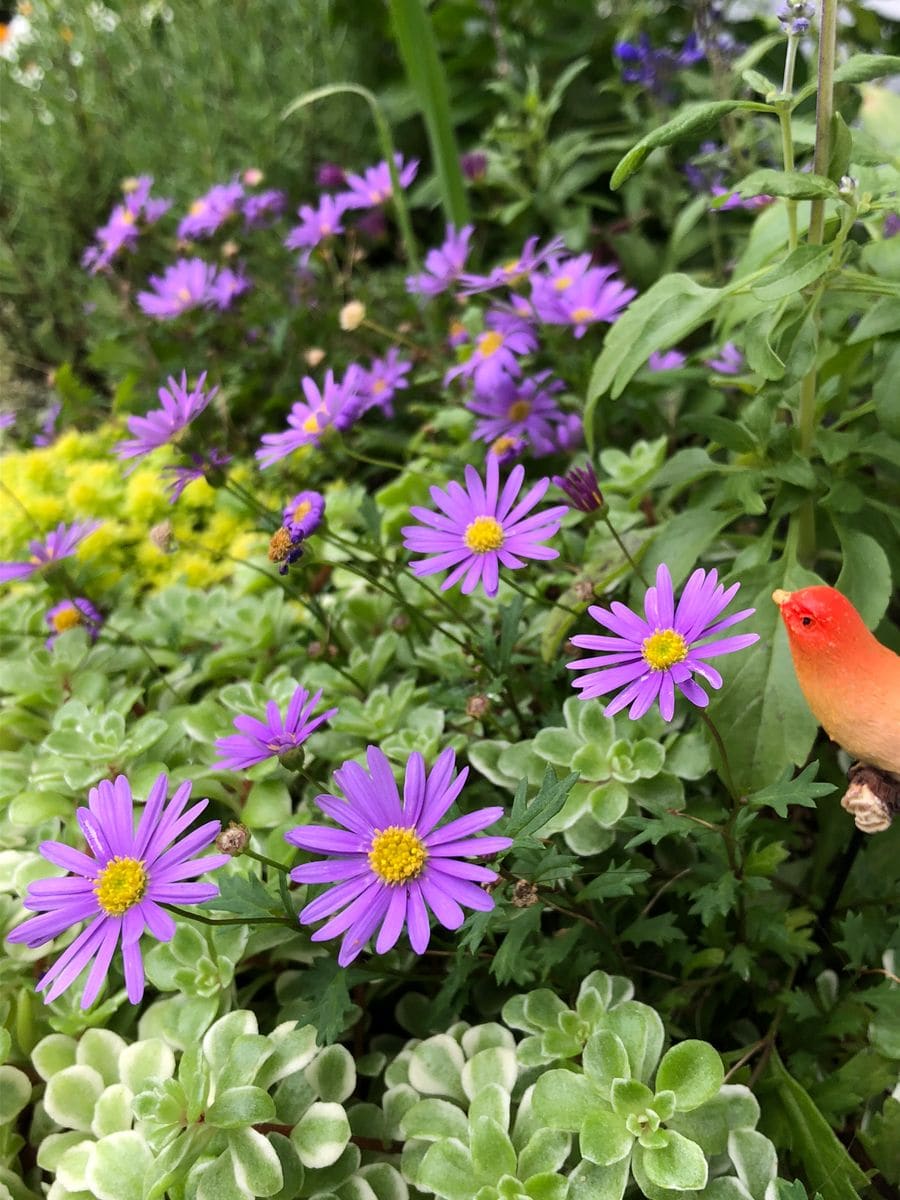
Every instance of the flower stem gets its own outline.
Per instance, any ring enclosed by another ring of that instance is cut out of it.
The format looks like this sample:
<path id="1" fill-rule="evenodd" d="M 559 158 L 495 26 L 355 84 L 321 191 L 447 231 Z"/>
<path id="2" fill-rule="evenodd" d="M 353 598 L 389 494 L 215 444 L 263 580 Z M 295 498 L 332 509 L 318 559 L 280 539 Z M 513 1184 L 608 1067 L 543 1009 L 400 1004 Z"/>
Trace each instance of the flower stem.
<path id="1" fill-rule="evenodd" d="M 211 926 L 272 924 L 289 925 L 293 930 L 294 924 L 285 917 L 268 917 L 262 916 L 250 918 L 242 917 L 220 918 L 212 918 L 170 903 L 162 906 L 174 914 L 183 917 Z"/>
<path id="2" fill-rule="evenodd" d="M 646 587 L 650 586 L 641 569 L 628 550 L 624 542 L 610 521 L 608 514 L 604 513 L 603 520 L 632 569 L 641 581 Z"/>
<path id="3" fill-rule="evenodd" d="M 831 148 L 831 132 L 836 44 L 837 0 L 821 0 L 819 30 L 817 117 L 813 171 L 821 175 L 827 175 Z M 800 385 L 798 423 L 800 455 L 810 458 L 816 427 L 817 368 L 815 361 Z M 814 497 L 810 494 L 792 517 L 797 530 L 797 557 L 804 566 L 813 566 L 816 550 L 816 538 Z M 824 238 L 825 206 L 824 197 L 812 200 L 807 240 L 809 245 L 822 245 Z"/>
<path id="4" fill-rule="evenodd" d="M 794 171 L 795 165 L 790 106 L 790 99 L 793 93 L 793 82 L 797 55 L 800 39 L 798 35 L 790 34 L 787 40 L 782 92 L 777 104 L 779 122 L 781 131 L 783 167 L 785 171 Z M 788 225 L 788 247 L 791 252 L 798 247 L 797 201 L 789 198 L 786 202 Z"/>
<path id="5" fill-rule="evenodd" d="M 736 806 L 740 802 L 740 795 L 734 783 L 724 742 L 716 726 L 705 709 L 698 709 L 701 718 L 709 730 L 718 750 L 722 765 L 722 773 L 727 788 Z"/>
<path id="6" fill-rule="evenodd" d="M 248 846 L 243 850 L 243 854 L 284 874 L 289 874 L 291 868 L 265 855 L 253 850 Z"/>

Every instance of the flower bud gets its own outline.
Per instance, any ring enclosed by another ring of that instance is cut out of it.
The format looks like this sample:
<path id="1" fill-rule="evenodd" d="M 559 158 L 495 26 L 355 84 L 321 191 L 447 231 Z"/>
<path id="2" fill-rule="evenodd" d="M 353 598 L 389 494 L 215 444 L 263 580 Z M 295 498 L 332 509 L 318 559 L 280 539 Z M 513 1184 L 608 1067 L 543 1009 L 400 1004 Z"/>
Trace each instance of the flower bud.
<path id="1" fill-rule="evenodd" d="M 250 839 L 250 832 L 245 826 L 235 821 L 230 821 L 226 829 L 222 830 L 216 839 L 215 844 L 218 851 L 233 857 L 241 855 L 248 846 Z"/>
<path id="2" fill-rule="evenodd" d="M 340 328 L 344 331 L 353 331 L 357 329 L 365 318 L 366 314 L 365 306 L 359 301 L 353 300 L 344 305 L 340 311 L 339 318 Z"/>

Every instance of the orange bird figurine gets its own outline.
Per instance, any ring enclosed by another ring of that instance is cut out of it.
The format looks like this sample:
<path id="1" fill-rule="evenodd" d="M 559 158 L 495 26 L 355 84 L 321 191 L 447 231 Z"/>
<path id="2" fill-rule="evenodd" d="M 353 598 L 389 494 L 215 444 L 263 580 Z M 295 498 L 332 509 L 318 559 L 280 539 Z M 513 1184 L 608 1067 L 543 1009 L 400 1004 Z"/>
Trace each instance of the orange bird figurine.
<path id="1" fill-rule="evenodd" d="M 822 585 L 791 591 L 777 589 L 771 597 L 779 607 L 786 628 L 796 676 L 809 707 L 829 737 L 862 763 L 900 777 L 900 657 L 874 637 L 851 602 L 834 588 Z"/>

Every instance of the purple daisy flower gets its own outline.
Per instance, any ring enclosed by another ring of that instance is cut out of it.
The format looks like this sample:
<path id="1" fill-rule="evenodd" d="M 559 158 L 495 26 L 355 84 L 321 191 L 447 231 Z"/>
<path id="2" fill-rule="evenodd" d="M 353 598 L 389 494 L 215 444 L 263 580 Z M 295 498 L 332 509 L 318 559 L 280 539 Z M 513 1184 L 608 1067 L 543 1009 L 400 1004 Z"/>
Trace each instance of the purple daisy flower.
<path id="1" fill-rule="evenodd" d="M 494 392 L 485 394 L 478 393 L 467 401 L 467 408 L 481 418 L 476 423 L 473 433 L 474 438 L 489 442 L 505 436 L 514 439 L 526 439 L 538 455 L 554 453 L 558 448 L 553 429 L 564 418 L 553 396 L 564 389 L 563 383 L 552 377 L 550 371 L 543 371 L 519 384 L 506 375 Z"/>
<path id="2" fill-rule="evenodd" d="M 71 526 L 61 523 L 43 539 L 32 539 L 28 544 L 31 556 L 27 562 L 0 562 L 0 583 L 12 581 L 29 577 L 47 566 L 72 555 L 79 544 L 102 524 L 100 520 L 76 521 Z"/>
<path id="3" fill-rule="evenodd" d="M 332 425 L 340 431 L 350 426 L 358 415 L 360 396 L 361 372 L 350 369 L 341 382 L 336 381 L 330 369 L 326 374 L 322 391 L 311 377 L 304 377 L 300 382 L 307 401 L 296 401 L 287 417 L 289 429 L 280 433 L 263 435 L 260 448 L 255 454 L 263 469 L 289 455 L 304 444 L 317 444 L 325 430 Z"/>
<path id="4" fill-rule="evenodd" d="M 205 455 L 191 453 L 191 465 L 167 466 L 162 468 L 163 473 L 171 474 L 172 480 L 165 486 L 169 494 L 169 503 L 175 503 L 189 484 L 201 478 L 206 479 L 213 487 L 225 480 L 221 469 L 233 460 L 231 456 L 214 448 Z"/>
<path id="5" fill-rule="evenodd" d="M 86 629 L 92 641 L 97 639 L 104 618 L 90 601 L 83 597 L 64 600 L 50 608 L 45 615 L 45 621 L 52 631 L 45 644 L 47 648 L 51 648 L 59 634 L 79 626 Z"/>
<path id="6" fill-rule="evenodd" d="M 244 195 L 244 188 L 239 182 L 233 182 L 229 184 L 217 185 L 192 203 L 188 213 L 179 224 L 177 232 L 180 239 L 206 237 L 214 233 L 238 212 Z"/>
<path id="7" fill-rule="evenodd" d="M 218 270 L 209 288 L 209 297 L 212 303 L 221 311 L 227 310 L 236 298 L 250 289 L 252 285 L 250 280 L 244 273 L 241 267 L 236 272 L 226 266 Z"/>
<path id="8" fill-rule="evenodd" d="M 8 429 L 14 426 L 17 418 L 15 412 L 11 411 L 0 412 L 0 430 Z"/>
<path id="9" fill-rule="evenodd" d="M 611 716 L 630 705 L 629 716 L 633 721 L 644 715 L 658 698 L 661 715 L 666 722 L 673 718 L 676 687 L 690 702 L 700 707 L 708 706 L 708 696 L 693 676 L 698 675 L 715 690 L 722 686 L 722 676 L 704 660 L 743 649 L 760 640 L 756 633 L 738 635 L 710 642 L 711 636 L 754 614 L 755 609 L 747 609 L 723 618 L 719 617 L 741 586 L 737 582 L 727 589 L 718 582 L 717 571 L 696 570 L 688 580 L 676 609 L 671 574 L 663 563 L 657 568 L 656 585 L 646 590 L 644 619 L 619 602 L 612 602 L 611 611 L 592 605 L 588 610 L 593 619 L 616 636 L 578 635 L 572 639 L 574 646 L 602 653 L 567 664 L 570 670 L 588 670 L 572 683 L 587 700 L 620 688 L 624 689 L 604 708 L 604 715 Z"/>
<path id="10" fill-rule="evenodd" d="M 538 343 L 533 329 L 529 323 L 517 315 L 500 310 L 489 310 L 485 318 L 486 330 L 475 339 L 474 347 L 466 359 L 449 370 L 444 377 L 444 385 L 459 377 L 471 379 L 476 393 L 488 394 L 501 387 L 512 377 L 516 377 L 522 372 L 516 357 L 535 351 Z"/>
<path id="11" fill-rule="evenodd" d="M 385 204 L 393 195 L 393 187 L 389 167 L 385 160 L 376 165 L 368 168 L 361 174 L 347 174 L 346 183 L 350 190 L 341 195 L 346 209 L 367 209 Z M 401 154 L 396 153 L 394 159 L 400 185 L 404 189 L 410 185 L 417 173 L 419 161 L 414 159 L 405 164 Z"/>
<path id="12" fill-rule="evenodd" d="M 380 407 L 387 417 L 393 416 L 393 400 L 397 391 L 406 389 L 409 385 L 406 376 L 412 368 L 412 362 L 400 359 L 398 348 L 391 347 L 384 358 L 373 360 L 368 370 L 361 370 L 359 381 L 360 390 L 363 397 L 360 415 L 373 407 Z"/>
<path id="13" fill-rule="evenodd" d="M 538 237 L 531 237 L 525 242 L 521 255 L 495 268 L 486 275 L 466 274 L 461 275 L 462 294 L 469 295 L 506 286 L 514 286 L 527 279 L 543 264 L 566 248 L 563 237 L 555 237 L 542 248 L 538 249 Z"/>
<path id="14" fill-rule="evenodd" d="M 582 337 L 590 324 L 614 321 L 637 292 L 615 277 L 615 266 L 608 267 L 587 269 L 576 275 L 558 275 L 554 278 L 538 278 L 533 280 L 532 301 L 539 318 L 549 324 L 572 325 L 576 339 Z M 558 287 L 560 280 L 566 280 L 566 286 Z"/>
<path id="15" fill-rule="evenodd" d="M 460 166 L 466 178 L 472 182 L 480 182 L 486 177 L 488 162 L 487 155 L 481 151 L 470 151 L 460 155 Z"/>
<path id="16" fill-rule="evenodd" d="M 722 375 L 738 375 L 744 367 L 744 355 L 733 342 L 728 341 L 723 346 L 716 357 L 711 357 L 703 360 L 705 365 Z"/>
<path id="17" fill-rule="evenodd" d="M 182 372 L 180 384 L 174 377 L 168 377 L 168 387 L 159 388 L 158 395 L 162 408 L 149 411 L 145 416 L 128 416 L 127 423 L 129 431 L 134 436 L 116 444 L 113 451 L 122 459 L 143 457 L 159 447 L 170 442 L 200 414 L 217 394 L 218 387 L 204 392 L 206 373 L 201 374 L 193 390 L 188 390 L 186 372 Z"/>
<path id="18" fill-rule="evenodd" d="M 445 241 L 439 248 L 430 250 L 426 254 L 423 274 L 406 277 L 406 288 L 409 293 L 432 297 L 436 296 L 448 290 L 461 277 L 469 251 L 469 245 L 474 229 L 474 225 L 466 225 L 458 233 L 452 224 L 447 226 Z"/>
<path id="19" fill-rule="evenodd" d="M 93 275 L 106 269 L 122 249 L 133 249 L 139 237 L 138 214 L 125 203 L 114 207 L 106 224 L 98 228 L 95 233 L 96 245 L 89 247 L 82 256 L 82 265 L 89 268 Z"/>
<path id="20" fill-rule="evenodd" d="M 338 708 L 331 708 L 315 717 L 311 716 L 322 695 L 321 689 L 311 697 L 305 688 L 298 686 L 292 696 L 283 719 L 275 701 L 268 701 L 265 722 L 246 714 L 234 717 L 233 724 L 240 733 L 216 740 L 215 747 L 223 757 L 212 764 L 213 769 L 245 770 L 272 757 L 282 758 L 302 745 L 316 729 L 339 712 Z"/>
<path id="21" fill-rule="evenodd" d="M 192 309 L 202 306 L 208 306 L 214 302 L 211 291 L 216 279 L 216 267 L 199 258 L 182 258 L 166 268 L 162 276 L 151 275 L 148 280 L 152 290 L 140 291 L 137 296 L 138 305 L 145 314 L 162 319 L 173 319 Z"/>
<path id="22" fill-rule="evenodd" d="M 505 465 L 521 456 L 529 446 L 525 438 L 504 435 L 497 438 L 490 444 L 486 453 L 486 457 L 495 459 L 499 465 Z"/>
<path id="23" fill-rule="evenodd" d="M 686 358 L 684 354 L 676 350 L 670 350 L 662 352 L 656 351 L 651 353 L 647 361 L 647 368 L 654 372 L 659 372 L 678 369 L 684 365 Z"/>
<path id="24" fill-rule="evenodd" d="M 48 861 L 71 874 L 30 883 L 24 906 L 41 914 L 13 929 L 7 940 L 36 948 L 82 921 L 89 922 L 42 977 L 35 990 L 45 992 L 45 1003 L 51 1003 L 70 986 L 93 959 L 81 999 L 83 1010 L 91 1006 L 108 972 L 113 955 L 121 942 L 126 989 L 132 1005 L 141 1001 L 145 984 L 139 941 L 146 930 L 160 941 L 170 941 L 175 932 L 175 922 L 162 904 L 201 904 L 217 896 L 218 888 L 213 884 L 184 882 L 227 863 L 228 855 L 215 855 L 197 860 L 193 856 L 210 845 L 221 830 L 219 820 L 207 822 L 182 839 L 181 835 L 209 803 L 203 799 L 185 812 L 192 784 L 183 783 L 166 806 L 168 778 L 164 773 L 155 780 L 135 830 L 133 798 L 127 777 L 120 775 L 113 783 L 105 779 L 89 792 L 88 807 L 78 809 L 76 817 L 89 851 L 88 855 L 57 841 L 43 841 L 39 850 Z"/>
<path id="25" fill-rule="evenodd" d="M 264 227 L 275 221 L 284 211 L 286 204 L 286 196 L 284 192 L 278 189 L 268 189 L 258 194 L 249 196 L 245 200 L 243 206 L 243 213 L 245 228 L 250 229 Z"/>
<path id="26" fill-rule="evenodd" d="M 348 207 L 345 196 L 326 195 L 321 195 L 317 209 L 305 204 L 297 210 L 302 222 L 290 230 L 284 241 L 285 248 L 302 250 L 300 261 L 305 266 L 315 248 L 325 239 L 344 233 L 343 217 Z"/>
<path id="27" fill-rule="evenodd" d="M 320 526 L 325 510 L 325 500 L 321 493 L 313 490 L 306 490 L 294 496 L 285 508 L 283 514 L 284 524 L 298 531 L 300 538 L 308 537 Z"/>
<path id="28" fill-rule="evenodd" d="M 440 588 L 444 591 L 461 580 L 463 594 L 470 594 L 481 581 L 488 597 L 498 594 L 499 566 L 515 569 L 525 567 L 524 559 L 550 560 L 558 557 L 558 551 L 539 544 L 557 533 L 568 506 L 557 506 L 531 516 L 526 516 L 543 497 L 550 483 L 549 477 L 542 479 L 518 500 L 525 473 L 523 465 L 514 467 L 500 492 L 498 457 L 489 455 L 486 462 L 486 485 L 472 465 L 465 468 L 466 489 L 454 481 L 444 490 L 433 486 L 429 492 L 440 513 L 416 506 L 409 511 L 421 524 L 402 528 L 404 546 L 415 553 L 423 553 L 430 556 L 410 563 L 413 574 L 423 576 L 446 570 L 450 571 Z"/>
<path id="29" fill-rule="evenodd" d="M 292 869 L 293 882 L 335 884 L 299 912 L 302 925 L 330 917 L 310 938 L 318 943 L 344 934 L 338 957 L 339 966 L 346 966 L 358 956 L 378 928 L 374 952 L 384 955 L 395 945 L 406 925 L 413 951 L 424 954 L 430 939 L 429 909 L 445 929 L 458 930 L 465 918 L 463 907 L 485 912 L 494 908 L 494 899 L 479 885 L 496 882 L 497 872 L 459 859 L 497 854 L 512 846 L 512 839 L 503 836 L 473 837 L 503 816 L 502 807 L 484 808 L 437 827 L 459 795 L 467 777 L 468 767 L 455 776 L 455 751 L 443 750 L 429 773 L 419 752 L 412 753 L 406 766 L 402 801 L 387 757 L 378 747 L 367 747 L 367 770 L 351 760 L 334 772 L 334 780 L 346 799 L 328 793 L 315 798 L 319 809 L 343 828 L 309 825 L 289 830 L 284 836 L 293 846 L 331 856 Z"/>

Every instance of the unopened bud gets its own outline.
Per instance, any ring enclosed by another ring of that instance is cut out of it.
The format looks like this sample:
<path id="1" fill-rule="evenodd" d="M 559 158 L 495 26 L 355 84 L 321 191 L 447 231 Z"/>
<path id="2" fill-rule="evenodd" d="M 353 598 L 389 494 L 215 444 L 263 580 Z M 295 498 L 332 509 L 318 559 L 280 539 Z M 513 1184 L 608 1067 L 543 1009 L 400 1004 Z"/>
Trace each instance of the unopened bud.
<path id="1" fill-rule="evenodd" d="M 527 880 L 521 879 L 516 882 L 514 887 L 511 902 L 514 907 L 521 908 L 531 907 L 538 902 L 539 898 L 537 885 Z"/>
<path id="2" fill-rule="evenodd" d="M 390 622 L 392 629 L 398 632 L 403 632 L 410 627 L 410 619 L 408 614 L 402 612 L 395 615 Z"/>
<path id="3" fill-rule="evenodd" d="M 232 820 L 226 829 L 222 830 L 216 839 L 215 844 L 218 851 L 233 857 L 241 855 L 248 846 L 250 839 L 250 832 L 245 826 Z"/>
<path id="4" fill-rule="evenodd" d="M 315 660 L 321 658 L 324 652 L 324 648 L 322 642 L 317 640 L 313 640 L 308 643 L 307 650 L 308 657 Z"/>
<path id="5" fill-rule="evenodd" d="M 304 359 L 308 366 L 315 368 L 322 362 L 326 355 L 325 349 L 317 347 L 313 347 L 304 352 Z"/>
<path id="6" fill-rule="evenodd" d="M 152 544 L 165 554 L 171 554 L 176 550 L 177 546 L 171 521 L 166 519 L 151 528 L 148 535 Z"/>
<path id="7" fill-rule="evenodd" d="M 221 248 L 221 253 L 224 258 L 232 258 L 238 253 L 240 248 L 237 242 L 230 238 L 228 241 L 224 242 Z"/>
<path id="8" fill-rule="evenodd" d="M 284 751 L 279 754 L 279 760 L 282 766 L 291 771 L 300 771 L 304 768 L 305 758 L 304 748 L 301 744 L 290 748 Z"/>
<path id="9" fill-rule="evenodd" d="M 587 579 L 583 579 L 578 581 L 573 585 L 572 592 L 575 599 L 580 602 L 587 602 L 593 600 L 595 595 L 595 586 L 592 580 Z"/>
<path id="10" fill-rule="evenodd" d="M 339 314 L 339 320 L 340 328 L 344 331 L 353 331 L 357 329 L 365 318 L 366 314 L 365 306 L 359 301 L 353 300 L 344 305 Z"/>
<path id="11" fill-rule="evenodd" d="M 481 694 L 476 694 L 468 698 L 466 705 L 466 715 L 473 719 L 481 719 L 489 713 L 491 709 L 491 702 L 488 696 Z"/>
<path id="12" fill-rule="evenodd" d="M 242 177 L 244 183 L 248 186 L 258 186 L 263 180 L 265 174 L 258 168 L 252 167 L 245 170 Z"/>
<path id="13" fill-rule="evenodd" d="M 854 195 L 858 187 L 858 179 L 849 175 L 843 175 L 840 180 L 839 187 L 839 193 L 843 196 L 850 196 Z"/>

